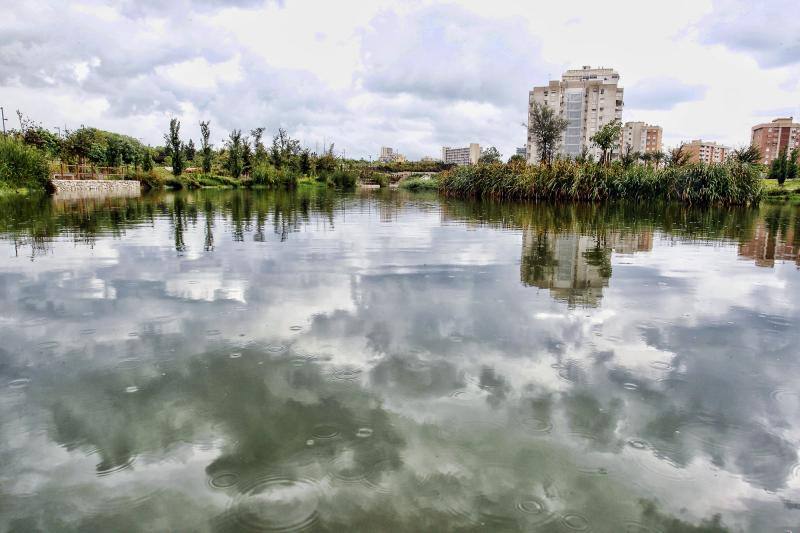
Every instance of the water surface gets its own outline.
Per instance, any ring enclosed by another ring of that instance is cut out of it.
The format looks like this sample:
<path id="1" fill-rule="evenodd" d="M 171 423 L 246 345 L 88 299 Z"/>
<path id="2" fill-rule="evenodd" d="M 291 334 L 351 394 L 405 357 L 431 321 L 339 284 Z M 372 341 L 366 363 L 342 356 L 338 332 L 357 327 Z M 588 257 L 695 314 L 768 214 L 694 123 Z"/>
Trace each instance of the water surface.
<path id="1" fill-rule="evenodd" d="M 346 193 L 304 188 L 296 193 L 208 191 L 117 199 L 60 200 L 44 197 L 0 199 L 0 528 L 4 531 L 565 531 L 626 532 L 731 531 L 782 532 L 800 527 L 800 361 L 798 320 L 800 212 L 792 207 L 766 206 L 753 210 L 701 210 L 672 206 L 552 206 L 464 202 L 399 191 Z"/>

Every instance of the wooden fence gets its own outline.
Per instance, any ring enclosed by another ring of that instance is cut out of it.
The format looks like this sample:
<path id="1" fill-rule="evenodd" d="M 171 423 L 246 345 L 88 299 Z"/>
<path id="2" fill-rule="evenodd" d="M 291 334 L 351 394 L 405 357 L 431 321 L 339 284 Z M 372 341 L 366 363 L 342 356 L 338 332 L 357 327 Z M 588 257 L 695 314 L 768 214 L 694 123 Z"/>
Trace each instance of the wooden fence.
<path id="1" fill-rule="evenodd" d="M 124 179 L 124 167 L 99 166 L 90 164 L 73 165 L 61 163 L 51 164 L 51 179 L 83 180 Z"/>

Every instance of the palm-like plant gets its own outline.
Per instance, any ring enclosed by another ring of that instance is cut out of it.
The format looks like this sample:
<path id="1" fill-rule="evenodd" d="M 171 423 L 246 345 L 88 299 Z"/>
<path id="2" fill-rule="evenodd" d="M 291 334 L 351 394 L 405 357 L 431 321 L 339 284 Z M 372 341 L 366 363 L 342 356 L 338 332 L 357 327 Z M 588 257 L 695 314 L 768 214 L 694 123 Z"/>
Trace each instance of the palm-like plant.
<path id="1" fill-rule="evenodd" d="M 691 154 L 685 149 L 685 145 L 681 145 L 676 148 L 670 151 L 669 160 L 669 165 L 678 167 L 686 165 L 691 157 Z"/>
<path id="2" fill-rule="evenodd" d="M 654 162 L 656 170 L 659 167 L 660 163 L 666 159 L 666 155 L 663 151 L 657 150 L 659 151 L 652 152 L 651 157 Z"/>
<path id="3" fill-rule="evenodd" d="M 762 155 L 758 147 L 753 145 L 737 149 L 733 151 L 733 157 L 735 161 L 744 164 L 757 164 L 761 162 Z"/>

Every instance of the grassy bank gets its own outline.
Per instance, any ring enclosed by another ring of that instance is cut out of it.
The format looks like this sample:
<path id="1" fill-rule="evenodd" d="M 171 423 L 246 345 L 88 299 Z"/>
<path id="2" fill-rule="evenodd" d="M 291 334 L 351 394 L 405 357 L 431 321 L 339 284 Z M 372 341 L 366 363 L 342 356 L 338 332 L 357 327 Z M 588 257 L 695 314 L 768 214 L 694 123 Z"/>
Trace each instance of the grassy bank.
<path id="1" fill-rule="evenodd" d="M 764 180 L 764 196 L 765 200 L 775 202 L 784 202 L 788 201 L 792 203 L 800 203 L 800 178 L 787 180 L 781 186 L 777 181 L 772 179 Z"/>
<path id="2" fill-rule="evenodd" d="M 399 187 L 407 190 L 416 191 L 424 191 L 439 190 L 440 182 L 437 176 L 433 176 L 429 177 L 413 177 L 400 182 Z"/>
<path id="3" fill-rule="evenodd" d="M 693 164 L 656 169 L 642 165 L 633 165 L 627 168 L 617 163 L 607 166 L 594 163 L 581 164 L 569 161 L 556 161 L 552 166 L 515 164 L 497 164 L 466 166 L 442 173 L 440 179 L 440 191 L 448 196 L 486 198 L 564 201 L 643 200 L 675 201 L 696 205 L 749 205 L 758 203 L 762 195 L 762 181 L 755 166 L 733 162 L 720 165 Z"/>

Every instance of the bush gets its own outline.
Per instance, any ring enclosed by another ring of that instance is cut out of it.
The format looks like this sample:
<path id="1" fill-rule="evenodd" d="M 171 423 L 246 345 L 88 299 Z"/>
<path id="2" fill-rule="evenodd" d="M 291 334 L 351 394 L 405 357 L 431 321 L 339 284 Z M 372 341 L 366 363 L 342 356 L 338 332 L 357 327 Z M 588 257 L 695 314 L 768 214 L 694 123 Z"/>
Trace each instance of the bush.
<path id="1" fill-rule="evenodd" d="M 18 140 L 8 136 L 0 136 L 0 183 L 11 188 L 20 188 L 24 187 L 45 189 L 49 176 L 48 162 L 43 152 Z"/>
<path id="2" fill-rule="evenodd" d="M 283 188 L 288 189 L 295 188 L 298 183 L 298 176 L 296 172 L 288 167 L 284 167 L 277 169 L 269 163 L 261 162 L 256 165 L 251 171 L 250 176 L 250 183 L 253 185 L 263 186 L 271 188 Z"/>
<path id="3" fill-rule="evenodd" d="M 434 176 L 428 177 L 414 177 L 401 181 L 399 185 L 401 188 L 413 191 L 430 190 L 437 190 L 439 187 L 439 182 L 438 178 Z"/>
<path id="4" fill-rule="evenodd" d="M 128 171 L 125 176 L 125 179 L 130 180 L 137 180 L 147 189 L 158 189 L 164 187 L 164 179 L 159 176 L 156 172 L 151 169 L 150 171 L 137 171 L 139 170 Z"/>
<path id="5" fill-rule="evenodd" d="M 358 173 L 352 170 L 338 169 L 332 172 L 329 177 L 335 187 L 345 189 L 354 189 L 358 180 Z"/>

